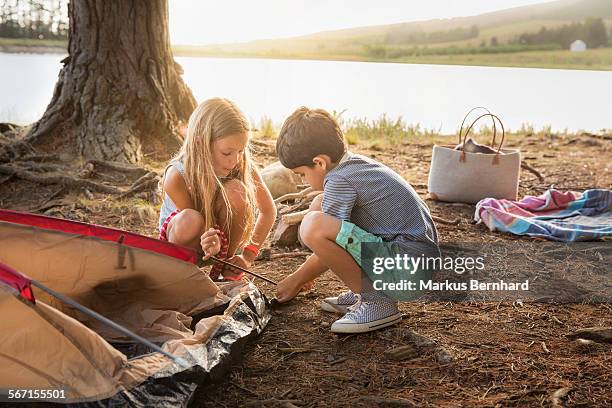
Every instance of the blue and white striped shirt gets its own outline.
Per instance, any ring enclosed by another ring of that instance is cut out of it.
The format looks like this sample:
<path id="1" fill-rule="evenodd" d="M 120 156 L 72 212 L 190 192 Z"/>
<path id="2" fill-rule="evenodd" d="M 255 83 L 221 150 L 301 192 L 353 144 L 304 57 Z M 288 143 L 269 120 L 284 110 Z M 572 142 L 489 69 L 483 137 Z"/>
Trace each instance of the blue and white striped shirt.
<path id="1" fill-rule="evenodd" d="M 338 219 L 351 222 L 366 231 L 381 237 L 384 241 L 404 243 L 406 247 L 415 248 L 414 241 L 437 246 L 438 242 L 437 232 L 428 208 L 409 183 L 393 170 L 381 163 L 364 156 L 346 152 L 336 167 L 327 173 L 324 180 L 324 193 L 321 211 Z"/>

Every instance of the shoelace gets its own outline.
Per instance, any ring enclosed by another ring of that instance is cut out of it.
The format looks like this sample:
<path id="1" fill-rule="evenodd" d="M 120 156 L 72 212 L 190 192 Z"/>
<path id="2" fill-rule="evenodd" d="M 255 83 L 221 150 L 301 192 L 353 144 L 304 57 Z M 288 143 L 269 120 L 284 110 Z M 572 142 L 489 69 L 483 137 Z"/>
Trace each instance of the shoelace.
<path id="1" fill-rule="evenodd" d="M 357 300 L 354 304 L 349 306 L 347 310 L 348 310 L 349 313 L 354 313 L 359 309 L 362 304 L 362 298 L 360 294 L 356 293 L 354 293 L 354 295 Z"/>

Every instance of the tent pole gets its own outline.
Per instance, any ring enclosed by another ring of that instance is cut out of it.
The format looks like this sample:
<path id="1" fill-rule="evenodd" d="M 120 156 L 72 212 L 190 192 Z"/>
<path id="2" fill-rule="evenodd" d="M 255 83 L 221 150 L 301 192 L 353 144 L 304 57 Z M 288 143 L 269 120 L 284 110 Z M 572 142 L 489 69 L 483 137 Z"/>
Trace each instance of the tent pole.
<path id="1" fill-rule="evenodd" d="M 57 292 L 34 280 L 31 280 L 31 284 L 44 291 L 63 302 L 88 315 L 94 318 L 121 333 L 166 356 L 181 366 L 188 368 L 189 366 L 185 360 L 179 357 L 173 355 L 165 351 L 160 347 L 146 339 L 136 334 L 124 327 L 116 323 L 94 311 L 63 295 Z"/>

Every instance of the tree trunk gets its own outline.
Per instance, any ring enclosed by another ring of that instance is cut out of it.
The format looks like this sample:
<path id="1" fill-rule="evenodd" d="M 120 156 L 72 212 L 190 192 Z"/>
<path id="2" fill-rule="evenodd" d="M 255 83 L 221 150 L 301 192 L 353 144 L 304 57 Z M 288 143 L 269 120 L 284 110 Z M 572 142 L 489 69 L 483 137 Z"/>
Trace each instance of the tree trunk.
<path id="1" fill-rule="evenodd" d="M 70 24 L 68 52 L 50 103 L 44 115 L 33 127 L 28 137 L 29 142 L 56 147 L 59 143 L 76 147 L 76 153 L 82 158 L 136 163 L 146 154 L 161 155 L 179 149 L 181 138 L 179 130 L 180 122 L 186 122 L 196 104 L 192 93 L 181 79 L 182 69 L 173 59 L 169 41 L 167 0 L 72 0 L 68 6 Z"/>

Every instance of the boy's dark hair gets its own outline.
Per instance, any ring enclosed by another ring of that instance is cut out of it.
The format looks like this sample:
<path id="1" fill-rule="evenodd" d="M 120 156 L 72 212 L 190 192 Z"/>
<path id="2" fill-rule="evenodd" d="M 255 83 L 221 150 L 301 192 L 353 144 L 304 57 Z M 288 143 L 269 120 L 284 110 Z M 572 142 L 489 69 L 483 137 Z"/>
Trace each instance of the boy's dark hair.
<path id="1" fill-rule="evenodd" d="M 329 156 L 333 163 L 338 162 L 346 151 L 346 145 L 342 131 L 333 116 L 323 109 L 316 109 L 312 110 L 306 107 L 300 107 L 285 120 L 277 139 L 276 151 L 282 165 L 290 169 L 302 166 L 312 167 L 314 164 L 312 160 L 316 155 L 323 154 Z"/>

